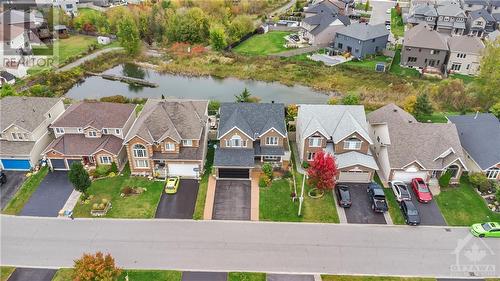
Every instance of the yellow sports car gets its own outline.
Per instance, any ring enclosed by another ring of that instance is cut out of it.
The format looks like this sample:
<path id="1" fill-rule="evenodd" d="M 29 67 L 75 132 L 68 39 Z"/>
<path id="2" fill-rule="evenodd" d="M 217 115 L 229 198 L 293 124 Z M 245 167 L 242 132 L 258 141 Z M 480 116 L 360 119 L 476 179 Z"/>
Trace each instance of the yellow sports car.
<path id="1" fill-rule="evenodd" d="M 171 177 L 166 179 L 165 192 L 168 194 L 174 194 L 177 192 L 179 185 L 180 180 L 179 177 Z"/>

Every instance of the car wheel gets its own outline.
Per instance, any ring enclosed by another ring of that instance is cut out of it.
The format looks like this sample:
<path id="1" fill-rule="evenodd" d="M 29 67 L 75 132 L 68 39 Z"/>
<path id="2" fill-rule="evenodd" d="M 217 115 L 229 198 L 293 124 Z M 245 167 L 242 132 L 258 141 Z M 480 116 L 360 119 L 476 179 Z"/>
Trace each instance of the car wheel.
<path id="1" fill-rule="evenodd" d="M 372 210 L 375 210 L 375 207 L 373 203 L 372 204 L 371 206 Z"/>
<path id="2" fill-rule="evenodd" d="M 486 236 L 483 234 L 479 234 L 480 239 L 481 238 L 484 238 Z"/>

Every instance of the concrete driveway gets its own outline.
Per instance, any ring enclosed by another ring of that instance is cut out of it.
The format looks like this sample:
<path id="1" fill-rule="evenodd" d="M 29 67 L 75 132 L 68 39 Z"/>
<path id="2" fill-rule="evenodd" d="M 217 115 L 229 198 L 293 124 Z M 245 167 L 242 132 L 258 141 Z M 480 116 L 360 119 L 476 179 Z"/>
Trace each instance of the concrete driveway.
<path id="1" fill-rule="evenodd" d="M 65 171 L 56 171 L 52 172 L 49 172 L 22 210 L 20 215 L 27 216 L 57 217 L 59 212 L 63 207 L 74 188 L 68 179 L 67 172 Z"/>
<path id="2" fill-rule="evenodd" d="M 25 176 L 26 172 L 20 171 L 4 171 L 7 178 L 7 182 L 0 186 L 0 209 L 3 210 L 8 203 L 14 196 L 21 186 L 24 181 L 26 177 Z"/>
<path id="3" fill-rule="evenodd" d="M 227 281 L 227 278 L 228 274 L 224 272 L 183 272 L 182 277 L 182 281 Z"/>
<path id="4" fill-rule="evenodd" d="M 421 225 L 431 225 L 446 226 L 447 224 L 434 198 L 431 202 L 425 204 L 418 202 L 417 197 L 413 191 L 410 186 L 410 189 L 413 203 L 418 209 L 421 220 Z"/>
<path id="5" fill-rule="evenodd" d="M 248 180 L 217 180 L 216 185 L 212 219 L 217 220 L 250 220 L 251 214 L 251 182 Z"/>
<path id="6" fill-rule="evenodd" d="M 300 275 L 282 274 L 267 274 L 267 276 L 266 280 L 269 281 L 313 281 L 315 280 L 313 275 Z"/>
<path id="7" fill-rule="evenodd" d="M 386 224 L 386 222 L 383 213 L 376 213 L 372 210 L 371 205 L 366 190 L 368 184 L 364 183 L 342 183 L 343 185 L 347 185 L 349 188 L 351 196 L 352 204 L 351 208 L 344 208 L 346 217 L 348 223 L 373 224 Z"/>
<path id="8" fill-rule="evenodd" d="M 187 219 L 192 219 L 195 207 L 199 185 L 198 180 L 192 179 L 181 179 L 180 183 L 179 188 L 176 194 L 172 195 L 168 195 L 164 192 L 162 192 L 161 198 L 158 206 L 156 211 L 155 218 Z"/>
<path id="9" fill-rule="evenodd" d="M 33 280 L 40 281 L 51 281 L 57 271 L 56 269 L 33 268 L 16 268 L 15 270 L 9 278 L 8 281 L 35 281 Z"/>

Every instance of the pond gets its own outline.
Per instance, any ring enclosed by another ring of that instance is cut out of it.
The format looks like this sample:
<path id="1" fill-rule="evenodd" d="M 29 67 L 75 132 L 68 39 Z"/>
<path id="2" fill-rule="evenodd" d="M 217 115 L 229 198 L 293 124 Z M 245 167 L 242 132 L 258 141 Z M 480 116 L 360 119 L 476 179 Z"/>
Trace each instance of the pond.
<path id="1" fill-rule="evenodd" d="M 117 81 L 108 80 L 95 76 L 89 77 L 77 84 L 67 92 L 66 96 L 75 100 L 90 99 L 98 99 L 105 96 L 120 95 L 130 98 L 161 98 L 161 96 L 183 98 L 217 100 L 223 102 L 235 102 L 235 96 L 241 93 L 246 87 L 252 95 L 261 98 L 262 102 L 301 103 L 324 104 L 328 99 L 328 94 L 316 91 L 308 87 L 302 86 L 288 86 L 275 82 L 269 83 L 260 81 L 244 80 L 233 78 L 220 79 L 215 77 L 192 77 L 160 73 L 152 69 L 142 68 L 132 64 L 124 64 L 105 71 L 105 74 L 121 75 L 129 77 L 139 78 L 159 84 L 159 87 L 155 88 L 137 86 Z"/>

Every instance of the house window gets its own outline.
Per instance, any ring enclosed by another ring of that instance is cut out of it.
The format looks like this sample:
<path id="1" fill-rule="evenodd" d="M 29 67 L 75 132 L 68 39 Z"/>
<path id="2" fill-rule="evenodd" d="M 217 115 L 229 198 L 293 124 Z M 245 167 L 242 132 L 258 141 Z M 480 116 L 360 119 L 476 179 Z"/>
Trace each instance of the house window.
<path id="1" fill-rule="evenodd" d="M 357 150 L 361 149 L 361 145 L 362 141 L 357 138 L 349 138 L 348 140 L 344 141 L 344 149 L 351 150 Z"/>
<path id="2" fill-rule="evenodd" d="M 375 42 L 375 39 L 372 39 L 372 42 Z"/>
<path id="3" fill-rule="evenodd" d="M 438 50 L 430 50 L 430 54 L 438 54 L 441 52 Z"/>
<path id="4" fill-rule="evenodd" d="M 88 131 L 88 136 L 91 137 L 97 137 L 97 135 L 96 131 Z"/>
<path id="5" fill-rule="evenodd" d="M 64 134 L 64 128 L 55 128 L 56 133 L 60 134 Z"/>
<path id="6" fill-rule="evenodd" d="M 139 144 L 135 144 L 133 147 L 133 153 L 134 157 L 141 158 L 145 158 L 147 157 L 147 153 L 146 149 L 143 145 Z"/>
<path id="7" fill-rule="evenodd" d="M 108 134 L 108 129 L 105 128 L 102 130 L 103 134 Z"/>
<path id="8" fill-rule="evenodd" d="M 496 179 L 500 173 L 500 169 L 498 168 L 491 168 L 486 171 L 486 175 L 488 179 Z"/>
<path id="9" fill-rule="evenodd" d="M 190 147 L 193 146 L 192 140 L 182 140 L 182 145 L 186 147 Z"/>
<path id="10" fill-rule="evenodd" d="M 100 156 L 100 163 L 103 164 L 110 164 L 112 163 L 112 159 L 111 157 L 106 155 L 107 156 Z"/>
<path id="11" fill-rule="evenodd" d="M 229 140 L 226 140 L 226 146 L 229 147 L 245 147 L 247 146 L 247 142 L 241 139 L 243 138 L 239 137 L 241 136 L 235 135 Z"/>
<path id="12" fill-rule="evenodd" d="M 458 165 L 451 165 L 450 167 L 449 165 L 448 171 L 452 172 L 451 173 L 451 177 L 453 178 L 456 178 L 458 175 L 459 169 Z"/>
<path id="13" fill-rule="evenodd" d="M 173 143 L 166 143 L 165 146 L 165 150 L 168 151 L 175 151 L 175 144 Z"/>
<path id="14" fill-rule="evenodd" d="M 121 130 L 119 129 L 115 129 L 115 134 L 119 135 L 121 132 Z"/>
<path id="15" fill-rule="evenodd" d="M 342 49 L 343 45 L 342 43 L 338 43 L 338 48 L 341 49 Z"/>
<path id="16" fill-rule="evenodd" d="M 149 166 L 149 161 L 147 160 L 135 160 L 135 164 L 136 168 L 148 168 Z"/>
<path id="17" fill-rule="evenodd" d="M 462 53 L 457 53 L 457 57 L 460 58 L 465 58 L 466 56 L 466 54 Z"/>
<path id="18" fill-rule="evenodd" d="M 266 137 L 266 145 L 274 145 L 274 146 L 278 145 L 278 137 Z"/>
<path id="19" fill-rule="evenodd" d="M 461 67 L 461 64 L 457 63 L 453 63 L 451 67 L 451 70 L 455 71 L 459 71 Z"/>
<path id="20" fill-rule="evenodd" d="M 406 60 L 410 63 L 413 63 L 417 61 L 417 58 L 415 57 L 408 57 L 408 60 Z"/>
<path id="21" fill-rule="evenodd" d="M 309 147 L 321 147 L 321 144 L 322 142 L 320 137 L 310 137 L 309 140 Z"/>
<path id="22" fill-rule="evenodd" d="M 263 159 L 265 161 L 278 161 L 280 160 L 280 156 L 264 156 Z"/>
<path id="23" fill-rule="evenodd" d="M 310 161 L 314 160 L 315 154 L 317 153 L 311 152 L 307 152 L 307 160 Z"/>

